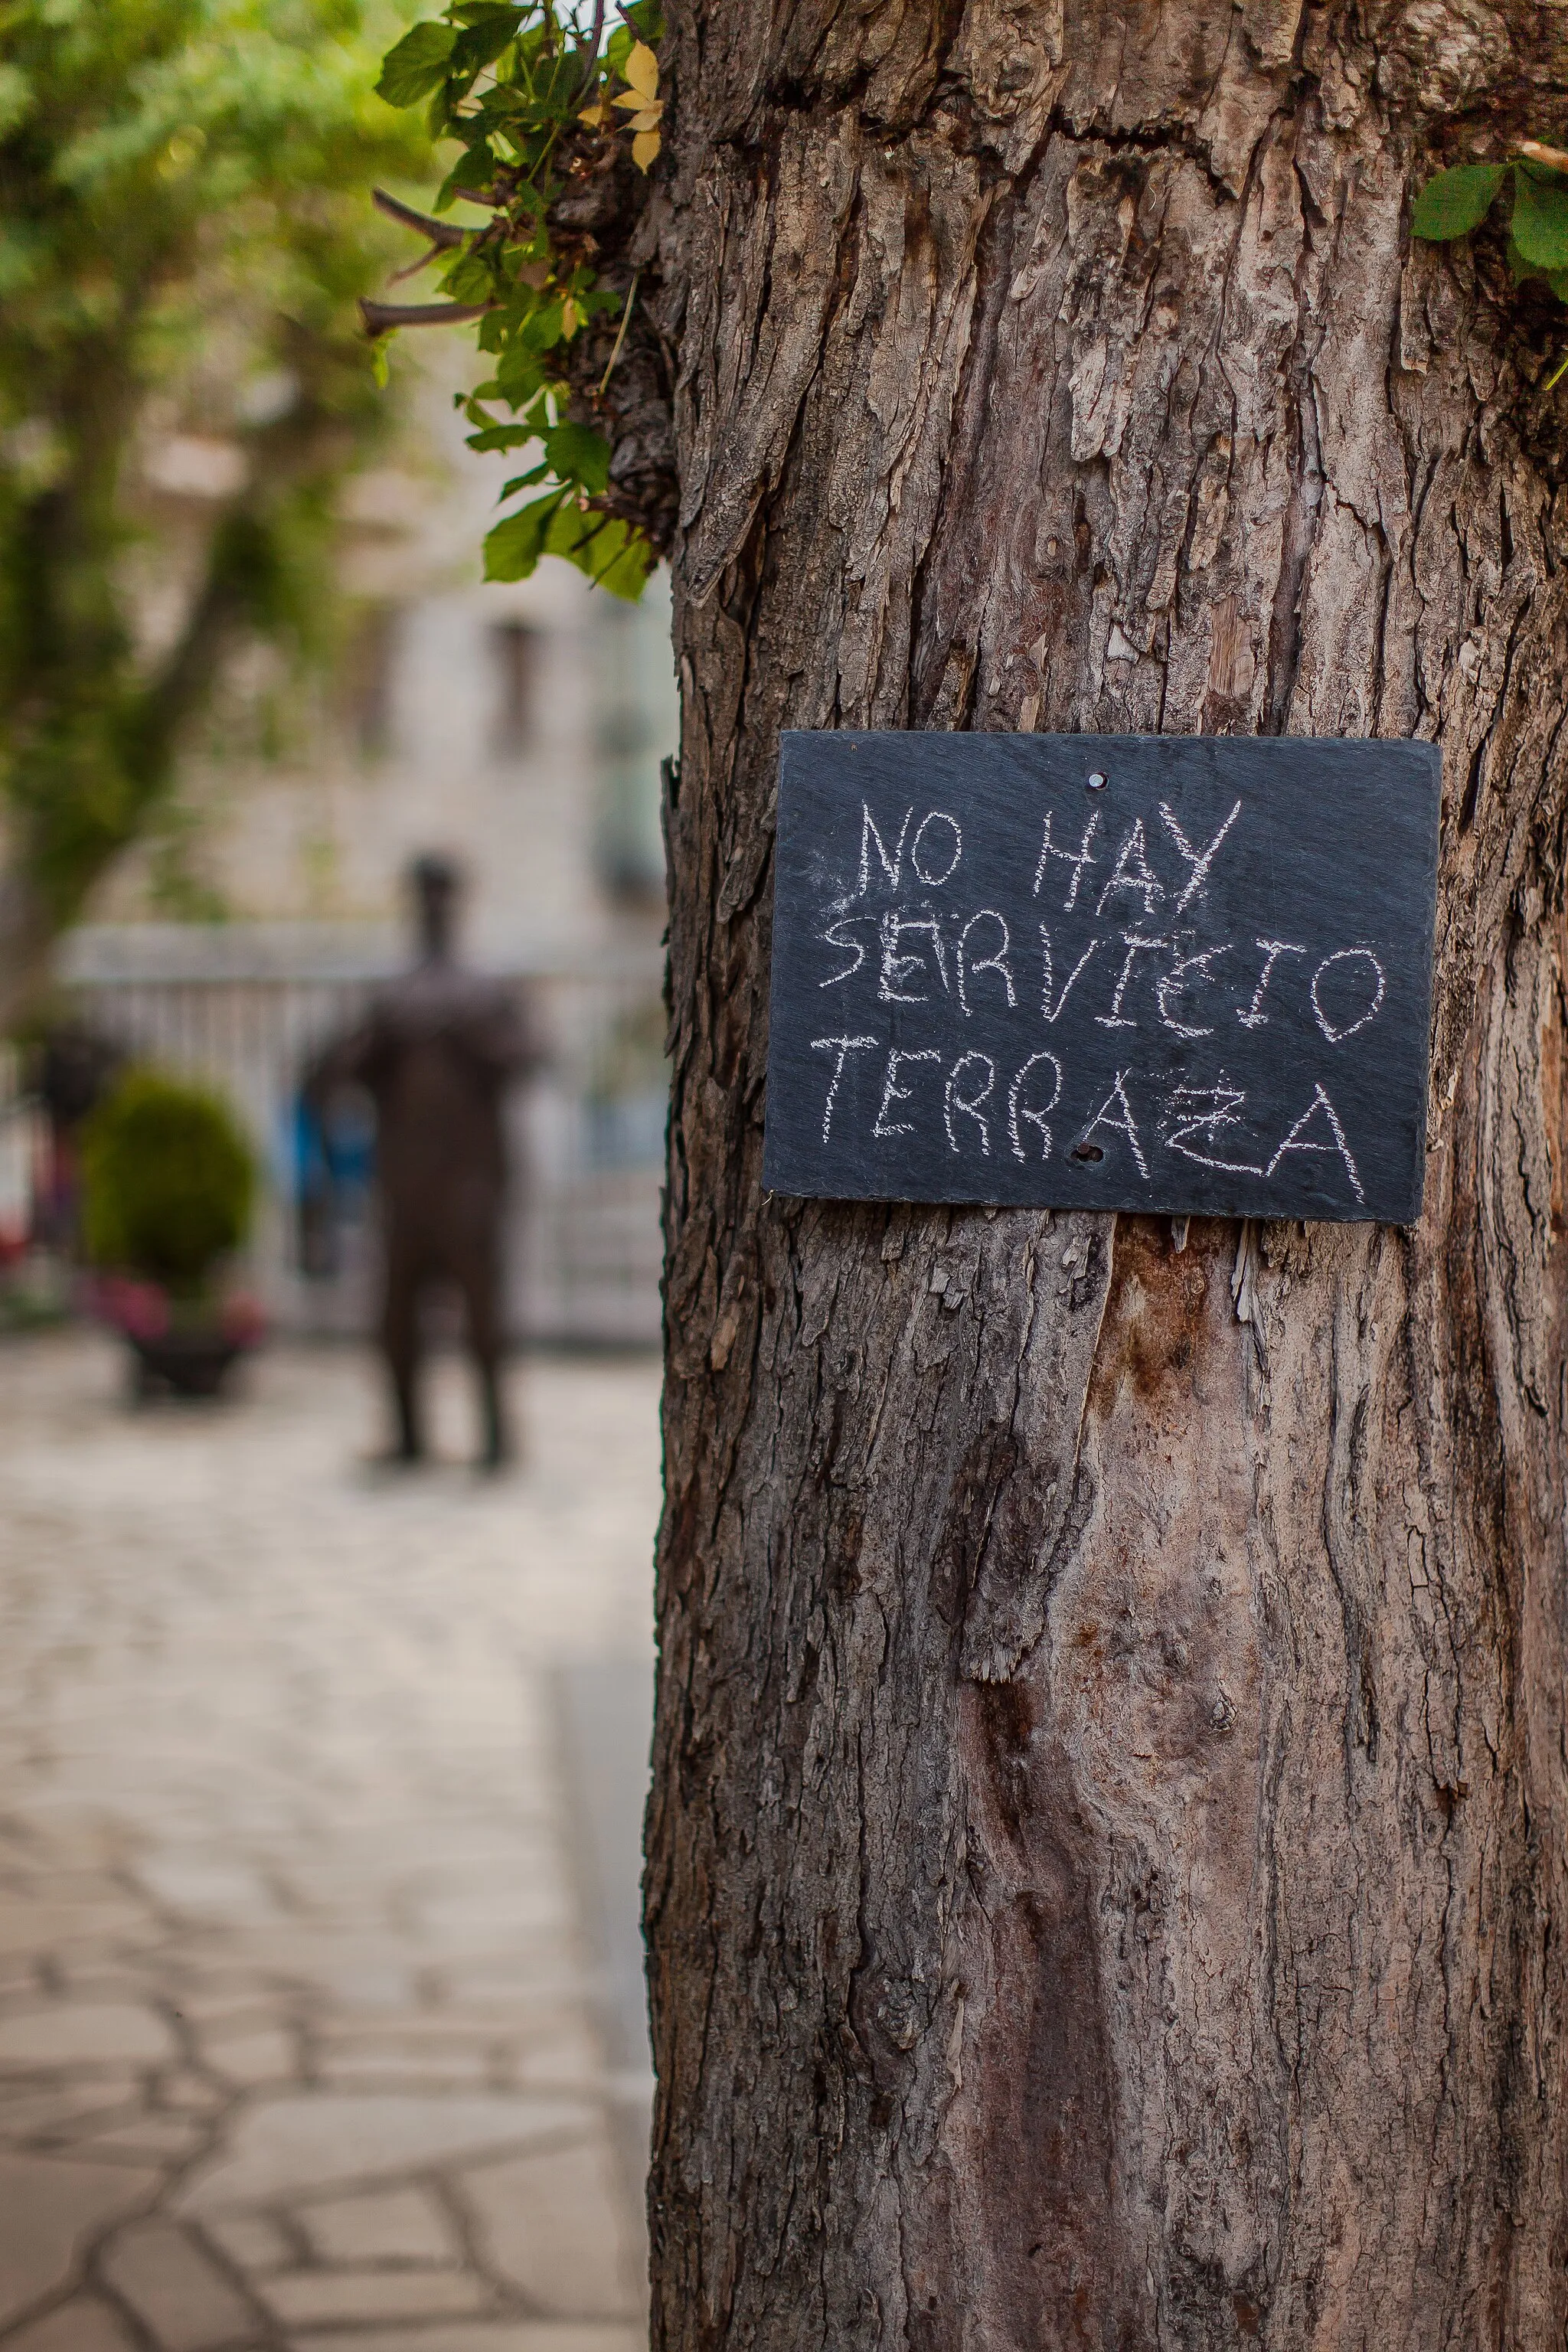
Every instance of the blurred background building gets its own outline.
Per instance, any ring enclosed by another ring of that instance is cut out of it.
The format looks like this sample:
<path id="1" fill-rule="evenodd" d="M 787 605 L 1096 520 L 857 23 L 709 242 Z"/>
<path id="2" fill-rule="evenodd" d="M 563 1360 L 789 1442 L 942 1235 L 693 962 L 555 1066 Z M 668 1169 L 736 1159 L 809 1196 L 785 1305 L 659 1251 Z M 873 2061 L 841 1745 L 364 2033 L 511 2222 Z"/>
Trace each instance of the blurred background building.
<path id="1" fill-rule="evenodd" d="M 466 953 L 530 988 L 549 1066 L 512 1104 L 521 1183 L 508 1321 L 517 1339 L 595 1342 L 647 1341 L 658 1330 L 658 1200 L 666 1096 L 660 985 L 664 910 L 659 767 L 677 746 L 668 584 L 658 573 L 637 606 L 616 601 L 557 561 L 515 586 L 480 583 L 478 552 L 507 462 L 478 460 L 462 446 L 451 369 L 472 355 L 438 350 L 422 359 L 393 460 L 353 478 L 342 505 L 339 568 L 344 606 L 336 638 L 316 674 L 300 678 L 261 646 L 247 653 L 156 833 L 128 858 L 58 958 L 59 1012 L 137 1058 L 212 1082 L 243 1111 L 269 1177 L 248 1270 L 276 1326 L 303 1334 L 364 1330 L 375 1282 L 367 1177 L 372 1139 L 340 1140 L 330 1192 L 298 1096 L 302 1067 L 321 1037 L 344 1026 L 372 983 L 406 960 L 404 870 L 422 849 L 454 855 L 469 875 Z M 165 545 L 201 536 L 203 509 L 229 487 L 233 458 L 223 441 L 174 434 L 148 446 L 144 486 Z M 0 1129 L 0 1229 L 19 1227 L 39 1137 L 12 1066 L 12 1116 Z"/>

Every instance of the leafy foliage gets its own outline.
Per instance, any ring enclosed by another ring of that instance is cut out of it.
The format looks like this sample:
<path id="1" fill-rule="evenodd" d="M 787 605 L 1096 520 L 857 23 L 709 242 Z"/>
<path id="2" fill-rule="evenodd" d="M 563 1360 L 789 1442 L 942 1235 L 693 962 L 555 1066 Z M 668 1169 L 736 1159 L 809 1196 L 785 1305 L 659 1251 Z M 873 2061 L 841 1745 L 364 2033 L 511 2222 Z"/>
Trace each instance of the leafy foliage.
<path id="1" fill-rule="evenodd" d="M 100 1265 L 162 1282 L 176 1298 L 200 1297 L 220 1260 L 243 1242 L 249 1229 L 256 1187 L 255 1156 L 226 1105 L 215 1096 L 144 1069 L 127 1072 L 85 1124 L 82 1143 L 84 1233 L 89 1255 Z"/>
<path id="2" fill-rule="evenodd" d="M 0 832 L 40 930 L 69 920 L 98 875 L 147 825 L 169 782 L 181 731 L 204 704 L 237 630 L 302 635 L 315 606 L 337 482 L 384 419 L 352 327 L 353 297 L 379 275 L 389 237 L 367 202 L 373 179 L 419 172 L 429 150 L 416 126 L 393 119 L 372 93 L 376 62 L 400 19 L 400 0 L 5 0 L 0 10 L 0 688 L 8 719 L 0 757 Z M 172 641 L 154 656 L 140 642 L 129 557 L 153 545 L 169 518 L 140 473 L 151 438 L 176 433 L 225 457 L 233 479 L 180 520 L 191 592 Z"/>
<path id="3" fill-rule="evenodd" d="M 1506 187 L 1512 193 L 1508 222 L 1509 260 L 1516 282 L 1542 278 L 1560 299 L 1568 300 L 1568 152 L 1534 141 L 1525 141 L 1517 157 L 1502 163 L 1458 166 L 1439 173 L 1420 190 L 1413 211 L 1413 234 L 1425 240 L 1449 241 L 1469 234 L 1480 225 Z"/>
<path id="4" fill-rule="evenodd" d="M 562 556 L 617 595 L 637 597 L 656 558 L 637 522 L 614 509 L 609 443 L 590 425 L 571 417 L 563 353 L 588 320 L 620 313 L 623 332 L 637 291 L 635 280 L 624 296 L 607 288 L 595 265 L 592 236 L 564 235 L 552 211 L 567 189 L 615 166 L 622 138 L 629 132 L 632 162 L 646 172 L 658 153 L 661 110 L 654 47 L 663 30 L 657 0 L 630 0 L 601 47 L 602 2 L 587 24 L 556 0 L 453 0 L 440 21 L 416 24 L 384 59 L 379 93 L 400 108 L 425 103 L 431 136 L 460 142 L 461 150 L 434 203 L 437 217 L 463 197 L 488 206 L 492 219 L 464 236 L 440 281 L 454 319 L 479 316 L 478 341 L 493 370 L 464 402 L 476 451 L 539 451 L 535 464 L 509 481 L 502 501 L 537 493 L 496 526 L 486 540 L 486 577 L 510 581 L 528 576 L 546 552 Z M 381 305 L 365 306 L 368 322 L 392 329 L 398 318 Z"/>
<path id="5" fill-rule="evenodd" d="M 1506 164 L 1459 166 L 1440 173 L 1421 190 L 1415 205 L 1412 224 L 1415 236 L 1424 239 L 1440 241 L 1462 237 L 1478 226 L 1489 209 L 1508 173 Z"/>

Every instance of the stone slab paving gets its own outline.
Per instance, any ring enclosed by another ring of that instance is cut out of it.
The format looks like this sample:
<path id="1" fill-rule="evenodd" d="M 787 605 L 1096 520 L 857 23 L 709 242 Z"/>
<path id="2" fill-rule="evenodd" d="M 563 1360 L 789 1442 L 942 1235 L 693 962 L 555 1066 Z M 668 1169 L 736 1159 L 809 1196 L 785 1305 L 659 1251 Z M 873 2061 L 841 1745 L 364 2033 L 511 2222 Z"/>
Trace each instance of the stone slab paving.
<path id="1" fill-rule="evenodd" d="M 586 1663 L 614 1661 L 622 1688 L 650 1658 L 650 1549 L 658 1500 L 657 1371 L 649 1361 L 532 1361 L 515 1374 L 526 1466 L 487 1484 L 453 1461 L 412 1479 L 361 1467 L 377 1435 L 369 1370 L 349 1353 L 270 1350 L 232 1407 L 129 1411 L 111 1345 L 79 1333 L 0 1346 L 0 2345 L 5 2352 L 637 2352 L 645 2343 L 642 2231 L 626 2158 L 647 2090 L 605 2009 L 608 1981 L 572 1866 L 582 1791 L 567 1785 L 551 1693 Z M 455 1457 L 466 1435 L 466 1397 L 454 1365 L 439 1373 L 437 1423 Z"/>

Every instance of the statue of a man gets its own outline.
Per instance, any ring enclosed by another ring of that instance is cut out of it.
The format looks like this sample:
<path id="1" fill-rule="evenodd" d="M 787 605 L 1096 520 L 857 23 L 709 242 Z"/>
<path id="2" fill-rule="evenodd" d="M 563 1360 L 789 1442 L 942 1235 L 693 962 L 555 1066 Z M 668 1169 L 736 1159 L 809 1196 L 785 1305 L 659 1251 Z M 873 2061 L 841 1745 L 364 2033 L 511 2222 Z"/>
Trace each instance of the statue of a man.
<path id="1" fill-rule="evenodd" d="M 393 1460 L 415 1464 L 425 1453 L 418 1390 L 421 1299 L 431 1283 L 449 1281 L 463 1297 L 468 1341 L 478 1370 L 483 1421 L 482 1465 L 499 1468 L 510 1453 L 500 1381 L 507 1157 L 502 1111 L 506 1088 L 541 1059 L 515 989 L 464 967 L 454 955 L 460 874 L 444 856 L 423 856 L 409 869 L 417 924 L 417 961 L 406 974 L 377 990 L 359 1027 L 320 1056 L 306 1081 L 306 1096 L 320 1108 L 345 1084 L 363 1087 L 374 1101 L 377 1121 L 376 1166 L 384 1251 L 384 1286 L 380 1334 L 397 1420 Z"/>

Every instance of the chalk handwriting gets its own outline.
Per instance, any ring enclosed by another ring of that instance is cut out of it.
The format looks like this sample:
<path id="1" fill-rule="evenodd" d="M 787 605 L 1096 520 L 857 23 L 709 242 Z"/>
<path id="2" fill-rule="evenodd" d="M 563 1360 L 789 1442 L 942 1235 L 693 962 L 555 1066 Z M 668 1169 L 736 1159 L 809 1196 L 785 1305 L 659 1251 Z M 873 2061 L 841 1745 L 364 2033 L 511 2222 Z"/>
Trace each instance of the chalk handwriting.
<path id="1" fill-rule="evenodd" d="M 824 929 L 818 936 L 824 942 L 837 949 L 854 950 L 855 961 L 820 981 L 817 986 L 824 988 L 833 986 L 849 979 L 861 969 L 866 961 L 867 951 L 864 942 L 856 938 L 844 936 L 849 926 L 869 920 L 868 917 L 841 917 Z"/>
<path id="2" fill-rule="evenodd" d="M 1181 994 L 1195 983 L 1185 981 L 1183 975 L 1191 971 L 1200 971 L 1205 980 L 1212 978 L 1209 968 L 1215 960 L 1231 952 L 1229 943 L 1222 943 L 1178 958 L 1156 983 L 1155 996 L 1160 1017 L 1164 1026 L 1177 1035 L 1190 1039 L 1211 1035 L 1214 1027 L 1194 1025 L 1178 1019 L 1171 1010 L 1171 996 Z"/>
<path id="3" fill-rule="evenodd" d="M 873 844 L 886 878 L 895 891 L 900 887 L 905 843 L 913 810 L 912 805 L 905 811 L 893 857 L 889 858 L 880 833 L 872 818 L 868 803 L 863 801 L 861 835 L 858 871 L 858 896 L 867 897 L 870 884 L 870 850 Z"/>
<path id="4" fill-rule="evenodd" d="M 1213 1087 L 1177 1086 L 1169 1099 L 1163 1129 L 1167 1149 L 1205 1167 L 1257 1176 L 1263 1172 L 1260 1165 L 1221 1157 L 1215 1149 L 1222 1134 L 1243 1125 L 1238 1114 L 1247 1098 L 1244 1091 L 1232 1086 L 1222 1070 Z M 1193 1139 L 1197 1137 L 1209 1147 L 1206 1150 L 1196 1148 Z"/>
<path id="5" fill-rule="evenodd" d="M 1048 862 L 1053 856 L 1073 868 L 1071 881 L 1063 906 L 1063 911 L 1072 911 L 1076 906 L 1080 884 L 1085 869 L 1097 862 L 1091 855 L 1090 846 L 1100 823 L 1100 811 L 1092 811 L 1084 828 L 1079 848 L 1077 852 L 1055 847 L 1053 841 L 1053 812 L 1047 810 L 1044 822 L 1042 847 L 1034 879 L 1034 895 L 1038 898 L 1047 874 Z"/>
<path id="6" fill-rule="evenodd" d="M 1039 926 L 1043 958 L 1043 983 L 1042 1010 L 1046 1020 L 1053 1024 L 1059 1019 L 1072 987 L 1091 959 L 1101 940 L 1098 935 L 1093 939 L 1064 982 L 1053 1006 L 1052 998 L 1054 973 L 1051 932 L 1046 925 Z"/>
<path id="7" fill-rule="evenodd" d="M 913 1121 L 888 1121 L 888 1112 L 895 1102 L 906 1102 L 913 1099 L 913 1090 L 897 1085 L 899 1065 L 939 1061 L 943 1057 L 936 1048 L 929 1048 L 911 1051 L 895 1048 L 889 1053 L 881 1103 L 872 1129 L 872 1135 L 879 1139 L 916 1132 Z"/>
<path id="8" fill-rule="evenodd" d="M 1016 1007 L 1017 1001 L 1008 959 L 1010 937 L 1005 919 L 996 909 L 982 908 L 966 922 L 962 932 L 955 959 L 959 1001 L 966 1018 L 970 1013 L 969 986 L 982 972 L 995 971 L 1004 985 L 1008 1008 Z M 981 924 L 995 925 L 1001 940 L 992 953 L 972 959 L 967 949 L 971 934 Z"/>
<path id="9" fill-rule="evenodd" d="M 963 852 L 963 835 L 957 821 L 944 811 L 931 811 L 923 820 L 917 831 L 910 850 L 910 862 L 919 878 L 929 887 L 939 888 L 950 879 L 960 863 Z M 948 862 L 940 873 L 930 870 L 931 863 L 939 863 L 942 855 L 942 845 L 940 834 L 926 852 L 926 862 L 922 862 L 921 846 L 930 829 L 934 825 L 949 827 L 952 837 Z"/>
<path id="10" fill-rule="evenodd" d="M 1258 939 L 1254 943 L 1264 951 L 1265 960 L 1250 1004 L 1246 1012 L 1237 1012 L 1237 1020 L 1247 1028 L 1255 1029 L 1268 1024 L 1268 1015 L 1262 1011 L 1263 1000 L 1277 961 L 1283 955 L 1303 955 L 1309 951 L 1304 947 L 1281 940 Z"/>
<path id="11" fill-rule="evenodd" d="M 1139 954 L 1165 949 L 1170 943 L 1163 938 L 1146 939 L 1136 933 L 1125 932 L 1121 935 L 1126 952 L 1121 970 L 1116 983 L 1110 1013 L 1095 1016 L 1098 1024 L 1110 1028 L 1134 1027 L 1139 1024 L 1121 1013 L 1121 1006 L 1136 958 Z"/>
<path id="12" fill-rule="evenodd" d="M 1030 1055 L 1016 1072 L 1008 1092 L 1008 1130 L 1013 1153 L 1022 1162 L 1027 1157 L 1019 1129 L 1020 1119 L 1037 1129 L 1040 1139 L 1040 1159 L 1049 1159 L 1054 1137 L 1047 1116 L 1059 1102 L 1063 1082 L 1062 1062 L 1052 1053 L 1041 1051 Z M 1049 1101 L 1032 1108 L 1022 1103 L 1023 1090 L 1032 1070 L 1048 1063 L 1055 1079 Z"/>
<path id="13" fill-rule="evenodd" d="M 822 1137 L 825 1145 L 829 1139 L 834 1108 L 847 1057 L 851 1052 L 875 1049 L 880 1041 L 871 1036 L 835 1036 L 816 1038 L 811 1041 L 813 1050 L 826 1050 L 837 1053 L 837 1059 L 827 1089 L 823 1116 Z"/>
<path id="14" fill-rule="evenodd" d="M 970 1051 L 960 1057 L 949 1076 L 944 1093 L 944 1117 L 950 1147 L 955 1154 L 961 1149 L 954 1123 L 956 1114 L 972 1118 L 978 1127 L 983 1155 L 990 1156 L 990 1127 L 980 1108 L 993 1095 L 995 1080 L 994 1065 L 987 1055 Z M 984 1069 L 984 1083 L 967 1096 L 960 1091 L 961 1077 L 973 1066 Z"/>
<path id="15" fill-rule="evenodd" d="M 1085 1128 L 1074 1150 L 1075 1156 L 1091 1160 L 1100 1155 L 1091 1148 L 1091 1139 L 1100 1129 L 1122 1133 L 1126 1137 L 1141 1177 L 1147 1182 L 1149 1176 L 1149 1168 L 1126 1091 L 1127 1071 L 1118 1071 L 1112 1089 L 1097 1113 Z M 1121 1118 L 1110 1117 L 1112 1108 L 1120 1106 Z"/>
<path id="16" fill-rule="evenodd" d="M 1338 1156 L 1356 1202 L 1366 1199 L 1362 1179 L 1342 1120 L 1321 1082 L 1266 1165 L 1244 1156 L 1247 1094 L 1221 1070 L 1212 1085 L 1179 1084 L 1167 1094 L 1153 1131 L 1156 1143 L 1184 1160 L 1230 1175 L 1269 1178 L 1289 1155 Z M 1063 1060 L 1057 1054 L 1041 1049 L 1020 1063 L 1006 1090 L 1006 1134 L 1012 1155 L 1021 1162 L 1052 1157 L 1055 1139 L 1051 1114 L 1059 1111 L 1068 1082 Z M 942 1116 L 949 1150 L 957 1155 L 977 1144 L 982 1157 L 990 1157 L 997 1070 L 991 1055 L 974 1049 L 957 1055 L 942 1084 Z M 1151 1181 L 1150 1150 L 1132 1105 L 1140 1083 L 1134 1070 L 1120 1068 L 1110 1089 L 1081 1130 L 1071 1157 L 1090 1163 L 1104 1158 L 1093 1139 L 1103 1132 L 1122 1137 L 1142 1181 Z M 931 1046 L 889 1050 L 880 1100 L 869 1132 L 879 1141 L 916 1134 L 917 1121 L 892 1114 L 917 1098 L 903 1073 L 916 1066 L 945 1062 L 942 1049 Z M 823 1112 L 823 1141 L 830 1139 L 838 1096 L 850 1055 L 877 1050 L 881 1042 L 868 1035 L 844 1034 L 814 1038 L 811 1045 L 834 1056 Z"/>
<path id="17" fill-rule="evenodd" d="M 1210 867 L 1222 843 L 1241 813 L 1242 803 L 1238 797 L 1226 819 L 1202 853 L 1194 851 L 1175 816 L 1165 803 L 1160 803 L 1160 817 L 1174 841 L 1180 855 L 1192 869 L 1187 884 L 1176 902 L 1173 912 L 1179 916 L 1205 886 Z"/>
<path id="18" fill-rule="evenodd" d="M 1331 1045 L 1339 1045 L 1374 1020 L 1384 1000 L 1386 984 L 1384 971 L 1377 958 L 1363 947 L 1341 950 L 1325 958 L 1315 971 L 1310 989 L 1311 1007 L 1321 1033 Z M 1373 996 L 1366 1009 L 1353 1021 L 1337 1027 L 1324 1012 L 1319 993 L 1323 976 L 1335 966 L 1362 961 L 1370 965 L 1374 977 Z"/>
<path id="19" fill-rule="evenodd" d="M 1342 1122 L 1321 1082 L 1315 1084 L 1313 1098 L 1288 1133 L 1263 1172 L 1272 1178 L 1282 1159 L 1290 1153 L 1327 1153 L 1337 1150 L 1346 1171 L 1352 1192 L 1358 1202 L 1364 1202 L 1365 1193 L 1355 1161 L 1352 1154 Z M 1324 1114 L 1332 1135 L 1331 1144 L 1301 1140 L 1307 1128 L 1321 1110 Z"/>
<path id="20" fill-rule="evenodd" d="M 891 909 L 880 919 L 881 961 L 877 994 L 883 1002 L 913 1003 L 930 1002 L 929 991 L 911 991 L 898 984 L 920 975 L 930 978 L 930 970 L 920 956 L 900 953 L 900 942 L 904 936 L 928 935 L 931 940 L 936 971 L 944 992 L 948 986 L 946 959 L 940 926 L 933 918 L 902 916 Z"/>
<path id="21" fill-rule="evenodd" d="M 1136 892 L 1142 897 L 1144 916 L 1149 918 L 1167 894 L 1149 865 L 1142 819 L 1138 817 L 1132 824 L 1111 874 L 1100 894 L 1096 908 L 1097 917 L 1104 913 L 1108 899 L 1120 891 Z"/>
<path id="22" fill-rule="evenodd" d="M 958 797 L 934 767 L 900 812 L 900 766 L 890 764 L 874 813 L 861 771 L 844 793 L 781 825 L 781 849 L 796 860 L 791 919 L 808 955 L 790 973 L 793 1047 L 770 1066 L 770 1115 L 793 1120 L 791 1174 L 812 1168 L 819 1124 L 823 1188 L 940 1199 L 1105 1201 L 1122 1208 L 1209 1202 L 1236 1213 L 1320 1214 L 1383 1213 L 1390 1195 L 1381 1062 L 1411 1025 L 1404 933 L 1390 884 L 1341 888 L 1322 877 L 1324 835 L 1304 810 L 1289 816 L 1234 793 L 1227 809 L 1199 766 L 1200 791 L 1146 783 L 1120 808 L 1110 786 L 1030 796 L 958 802 L 962 816 L 923 796 Z M 835 991 L 842 1032 L 812 1035 L 816 989 Z M 1293 866 L 1297 835 L 1313 854 Z M 1039 994 L 1030 963 L 1038 929 Z"/>

